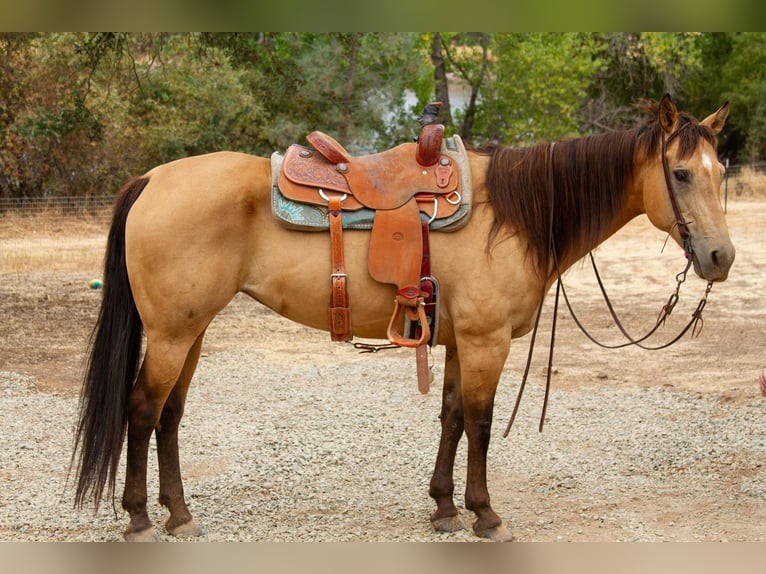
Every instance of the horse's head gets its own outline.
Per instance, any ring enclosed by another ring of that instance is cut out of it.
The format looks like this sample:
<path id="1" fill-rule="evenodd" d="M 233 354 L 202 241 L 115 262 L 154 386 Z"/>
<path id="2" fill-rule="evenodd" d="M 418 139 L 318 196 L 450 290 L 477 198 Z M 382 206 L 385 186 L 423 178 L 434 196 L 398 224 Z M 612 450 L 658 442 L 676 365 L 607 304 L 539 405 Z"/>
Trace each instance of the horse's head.
<path id="1" fill-rule="evenodd" d="M 701 122 L 678 110 L 667 94 L 656 106 L 659 142 L 655 141 L 654 151 L 648 156 L 643 189 L 644 208 L 651 222 L 660 229 L 669 233 L 680 246 L 690 251 L 695 271 L 701 278 L 710 281 L 724 281 L 735 258 L 735 249 L 730 238 L 719 195 L 721 182 L 725 172 L 724 167 L 718 160 L 716 149 L 717 135 L 723 127 L 729 111 L 728 102 Z"/>

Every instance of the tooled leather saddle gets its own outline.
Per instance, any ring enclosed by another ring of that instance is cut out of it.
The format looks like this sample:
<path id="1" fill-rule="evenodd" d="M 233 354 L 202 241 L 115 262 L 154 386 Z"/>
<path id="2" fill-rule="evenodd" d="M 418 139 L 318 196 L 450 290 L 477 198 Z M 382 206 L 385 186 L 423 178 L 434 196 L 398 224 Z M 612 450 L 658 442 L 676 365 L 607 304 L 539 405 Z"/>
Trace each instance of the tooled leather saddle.
<path id="1" fill-rule="evenodd" d="M 438 282 L 430 273 L 429 227 L 440 222 L 444 231 L 461 227 L 470 208 L 470 183 L 465 151 L 458 137 L 444 138 L 444 125 L 431 123 L 422 127 L 420 137 L 413 143 L 405 143 L 385 151 L 365 156 L 353 156 L 329 135 L 316 131 L 306 136 L 312 148 L 296 144 L 290 146 L 283 157 L 272 156 L 275 198 L 273 205 L 287 202 L 322 210 L 330 231 L 331 265 L 331 300 L 329 306 L 329 328 L 333 341 L 347 341 L 353 338 L 343 252 L 343 228 L 360 227 L 365 213 L 372 216 L 368 263 L 369 274 L 377 281 L 395 285 L 397 290 L 387 335 L 393 345 L 417 348 L 419 368 L 426 344 L 436 344 L 435 332 L 438 315 Z M 291 226 L 300 225 L 293 219 Z"/>

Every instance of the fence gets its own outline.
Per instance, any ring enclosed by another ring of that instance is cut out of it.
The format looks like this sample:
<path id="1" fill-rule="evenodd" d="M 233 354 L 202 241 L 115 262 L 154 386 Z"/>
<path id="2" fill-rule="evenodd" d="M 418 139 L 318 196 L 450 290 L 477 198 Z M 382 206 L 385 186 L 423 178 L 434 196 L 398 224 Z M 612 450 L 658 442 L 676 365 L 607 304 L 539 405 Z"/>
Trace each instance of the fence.
<path id="1" fill-rule="evenodd" d="M 724 205 L 727 209 L 729 201 L 733 200 L 753 198 L 758 199 L 766 199 L 766 162 L 758 162 L 756 163 L 731 165 L 727 167 L 726 174 L 721 186 Z"/>
<path id="2" fill-rule="evenodd" d="M 87 196 L 83 197 L 63 197 L 29 198 L 0 197 L 0 214 L 11 213 L 21 215 L 32 215 L 49 213 L 67 215 L 100 215 L 110 210 L 115 200 L 115 196 Z"/>
<path id="3" fill-rule="evenodd" d="M 84 216 L 98 218 L 106 218 L 110 215 L 115 196 L 104 196 L 26 198 L 0 197 L 0 216 L 7 214 L 23 215 Z M 732 165 L 727 168 L 725 178 L 722 184 L 722 194 L 726 202 L 745 196 L 756 195 L 766 197 L 766 162 Z"/>
<path id="4" fill-rule="evenodd" d="M 735 178 L 743 172 L 749 170 L 756 173 L 762 174 L 766 173 L 766 162 L 754 162 L 756 163 L 743 164 L 739 164 L 731 165 L 727 166 L 727 177 Z"/>

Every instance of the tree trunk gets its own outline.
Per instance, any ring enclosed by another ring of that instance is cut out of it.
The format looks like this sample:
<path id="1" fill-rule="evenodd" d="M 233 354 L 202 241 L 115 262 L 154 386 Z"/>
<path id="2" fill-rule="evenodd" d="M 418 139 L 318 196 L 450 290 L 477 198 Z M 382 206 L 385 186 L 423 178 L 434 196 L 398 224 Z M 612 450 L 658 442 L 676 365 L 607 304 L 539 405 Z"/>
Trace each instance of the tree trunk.
<path id="1" fill-rule="evenodd" d="M 354 87 L 354 78 L 357 71 L 359 43 L 360 41 L 360 33 L 354 33 L 346 38 L 346 54 L 348 65 L 345 81 L 341 123 L 339 127 L 338 134 L 342 142 L 348 140 L 349 130 L 351 123 L 351 113 L 352 99 Z"/>
<path id="2" fill-rule="evenodd" d="M 440 121 L 446 126 L 452 127 L 452 120 L 445 61 L 443 56 L 441 36 L 439 32 L 433 34 L 431 49 L 431 56 L 434 67 L 434 78 L 436 99 L 442 103 L 440 114 Z"/>
<path id="3" fill-rule="evenodd" d="M 461 131 L 461 138 L 468 144 L 472 143 L 473 131 L 475 121 L 478 95 L 486 75 L 489 63 L 489 53 L 488 55 L 490 37 L 488 33 L 481 33 L 480 38 L 480 45 L 482 49 L 482 60 L 480 74 L 471 85 L 471 95 L 467 106 Z"/>

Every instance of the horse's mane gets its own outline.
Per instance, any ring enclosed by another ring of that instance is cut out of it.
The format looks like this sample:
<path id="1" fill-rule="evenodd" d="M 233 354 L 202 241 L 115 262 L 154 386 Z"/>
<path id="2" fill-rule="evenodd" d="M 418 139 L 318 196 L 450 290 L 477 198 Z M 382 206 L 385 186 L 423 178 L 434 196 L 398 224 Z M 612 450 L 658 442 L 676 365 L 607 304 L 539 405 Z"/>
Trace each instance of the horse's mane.
<path id="1" fill-rule="evenodd" d="M 552 154 L 550 142 L 524 148 L 500 147 L 486 150 L 490 157 L 486 180 L 490 203 L 494 211 L 494 219 L 490 234 L 490 244 L 502 231 L 523 234 L 527 241 L 527 252 L 539 269 L 549 269 L 549 238 L 553 208 L 553 241 L 559 261 L 576 252 L 581 252 L 595 245 L 611 225 L 622 206 L 631 182 L 637 153 L 654 154 L 660 150 L 662 129 L 658 117 L 658 103 L 642 99 L 636 106 L 645 114 L 644 122 L 635 128 L 555 142 Z M 678 136 L 680 157 L 688 157 L 698 146 L 701 138 L 716 146 L 716 137 L 711 130 L 686 113 L 678 114 L 679 126 L 689 124 Z M 555 196 L 551 207 L 551 191 Z"/>

